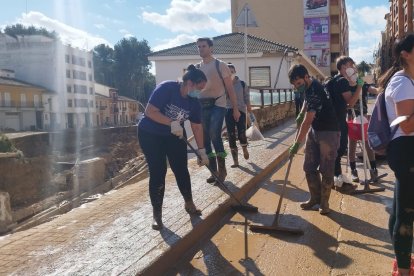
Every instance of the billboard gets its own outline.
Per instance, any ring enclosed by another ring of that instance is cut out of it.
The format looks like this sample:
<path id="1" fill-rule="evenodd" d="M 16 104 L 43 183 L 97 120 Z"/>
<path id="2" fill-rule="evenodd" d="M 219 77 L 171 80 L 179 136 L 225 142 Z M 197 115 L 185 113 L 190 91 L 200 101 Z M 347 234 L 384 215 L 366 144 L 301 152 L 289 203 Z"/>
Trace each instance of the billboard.
<path id="1" fill-rule="evenodd" d="M 327 42 L 330 40 L 329 23 L 329 17 L 322 17 L 318 18 L 304 18 L 304 40 L 305 44 L 309 43 L 318 42 Z"/>
<path id="2" fill-rule="evenodd" d="M 304 7 L 304 17 L 314 17 L 329 16 L 329 7 L 328 0 L 305 0 L 303 1 Z"/>
<path id="3" fill-rule="evenodd" d="M 304 49 L 304 52 L 308 58 L 309 57 L 312 61 L 313 63 L 319 67 L 329 67 L 330 65 L 330 49 L 328 48 L 325 48 L 321 49 Z"/>

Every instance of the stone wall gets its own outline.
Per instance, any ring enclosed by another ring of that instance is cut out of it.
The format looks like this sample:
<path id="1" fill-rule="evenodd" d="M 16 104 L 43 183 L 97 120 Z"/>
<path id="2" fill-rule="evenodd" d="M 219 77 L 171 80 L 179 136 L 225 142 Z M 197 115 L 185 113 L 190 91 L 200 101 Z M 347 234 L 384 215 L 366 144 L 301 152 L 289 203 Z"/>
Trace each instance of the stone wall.
<path id="1" fill-rule="evenodd" d="M 272 106 L 267 106 L 258 109 L 254 109 L 253 112 L 255 115 L 257 122 L 259 126 L 260 130 L 264 130 L 272 128 L 277 126 L 284 122 L 286 119 L 291 118 L 295 116 L 295 102 L 286 102 L 288 103 L 283 103 Z"/>

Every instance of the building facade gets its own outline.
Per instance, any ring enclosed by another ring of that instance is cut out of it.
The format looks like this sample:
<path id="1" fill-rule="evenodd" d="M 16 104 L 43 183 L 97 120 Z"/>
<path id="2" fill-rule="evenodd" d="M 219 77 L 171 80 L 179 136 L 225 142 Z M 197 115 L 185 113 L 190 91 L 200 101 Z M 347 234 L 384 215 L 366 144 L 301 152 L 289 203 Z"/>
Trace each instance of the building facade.
<path id="1" fill-rule="evenodd" d="M 45 129 L 44 118 L 44 108 L 43 99 L 46 98 L 53 93 L 42 87 L 40 87 L 15 79 L 14 71 L 8 70 L 0 70 L 0 131 L 14 131 L 43 130 Z"/>
<path id="2" fill-rule="evenodd" d="M 402 37 L 408 33 L 412 33 L 414 30 L 413 26 L 414 16 L 413 10 L 414 10 L 414 0 L 389 0 L 390 6 L 389 13 L 385 15 L 386 25 L 386 29 L 382 33 L 382 37 L 381 42 L 378 49 L 376 58 L 378 58 L 376 62 L 379 68 L 379 73 L 381 74 L 388 70 L 391 66 L 393 61 L 393 47 L 394 43 L 397 39 Z"/>
<path id="3" fill-rule="evenodd" d="M 248 4 L 257 21 L 258 27 L 247 28 L 248 33 L 260 37 L 294 46 L 305 53 L 309 59 L 313 61 L 325 75 L 335 74 L 337 70 L 335 62 L 337 57 L 341 55 L 349 55 L 349 31 L 345 0 L 313 0 L 285 1 L 282 8 L 280 1 L 268 0 L 255 1 L 237 0 L 231 0 L 232 28 L 232 32 L 244 32 L 245 27 L 236 27 L 235 24 L 245 5 Z"/>
<path id="4" fill-rule="evenodd" d="M 97 112 L 96 117 L 97 126 L 100 127 L 117 126 L 128 125 L 136 123 L 139 111 L 139 107 L 140 103 L 133 99 L 126 97 L 118 95 L 117 89 L 100 84 L 95 83 L 96 99 L 96 108 Z"/>
<path id="5" fill-rule="evenodd" d="M 9 69 L 16 71 L 16 78 L 37 85 L 47 88 L 49 90 L 56 92 L 56 97 L 52 97 L 43 102 L 44 108 L 44 118 L 45 124 L 51 129 L 78 128 L 95 126 L 95 98 L 93 68 L 92 52 L 74 48 L 69 45 L 64 45 L 60 40 L 38 35 L 31 35 L 11 37 L 5 34 L 0 34 L 0 68 Z"/>

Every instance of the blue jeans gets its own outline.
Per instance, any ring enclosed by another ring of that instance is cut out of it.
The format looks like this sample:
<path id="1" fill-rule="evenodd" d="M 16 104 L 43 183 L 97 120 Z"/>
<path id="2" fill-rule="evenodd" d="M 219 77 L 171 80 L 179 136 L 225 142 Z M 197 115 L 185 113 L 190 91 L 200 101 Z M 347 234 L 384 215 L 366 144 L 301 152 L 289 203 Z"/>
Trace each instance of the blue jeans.
<path id="1" fill-rule="evenodd" d="M 222 107 L 214 106 L 212 107 L 203 108 L 202 113 L 203 119 L 202 117 L 202 122 L 204 138 L 204 145 L 206 152 L 209 157 L 214 157 L 212 148 L 211 144 L 213 144 L 214 149 L 217 155 L 224 157 L 226 156 L 221 135 L 223 123 L 226 111 L 226 108 Z"/>

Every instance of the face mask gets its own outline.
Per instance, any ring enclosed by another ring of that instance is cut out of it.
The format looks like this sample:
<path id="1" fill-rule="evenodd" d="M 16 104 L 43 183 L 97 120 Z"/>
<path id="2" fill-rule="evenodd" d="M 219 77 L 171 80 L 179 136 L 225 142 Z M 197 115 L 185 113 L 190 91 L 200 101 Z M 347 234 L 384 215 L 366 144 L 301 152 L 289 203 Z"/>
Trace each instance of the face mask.
<path id="1" fill-rule="evenodd" d="M 296 88 L 296 90 L 298 93 L 302 93 L 306 90 L 306 86 L 305 83 L 300 86 Z"/>
<path id="2" fill-rule="evenodd" d="M 354 83 L 357 81 L 358 76 L 356 70 L 353 68 L 348 68 L 346 69 L 346 73 L 347 75 L 349 80 Z"/>
<path id="3" fill-rule="evenodd" d="M 189 92 L 188 95 L 189 97 L 194 98 L 199 98 L 201 91 L 199 90 L 193 90 Z"/>

